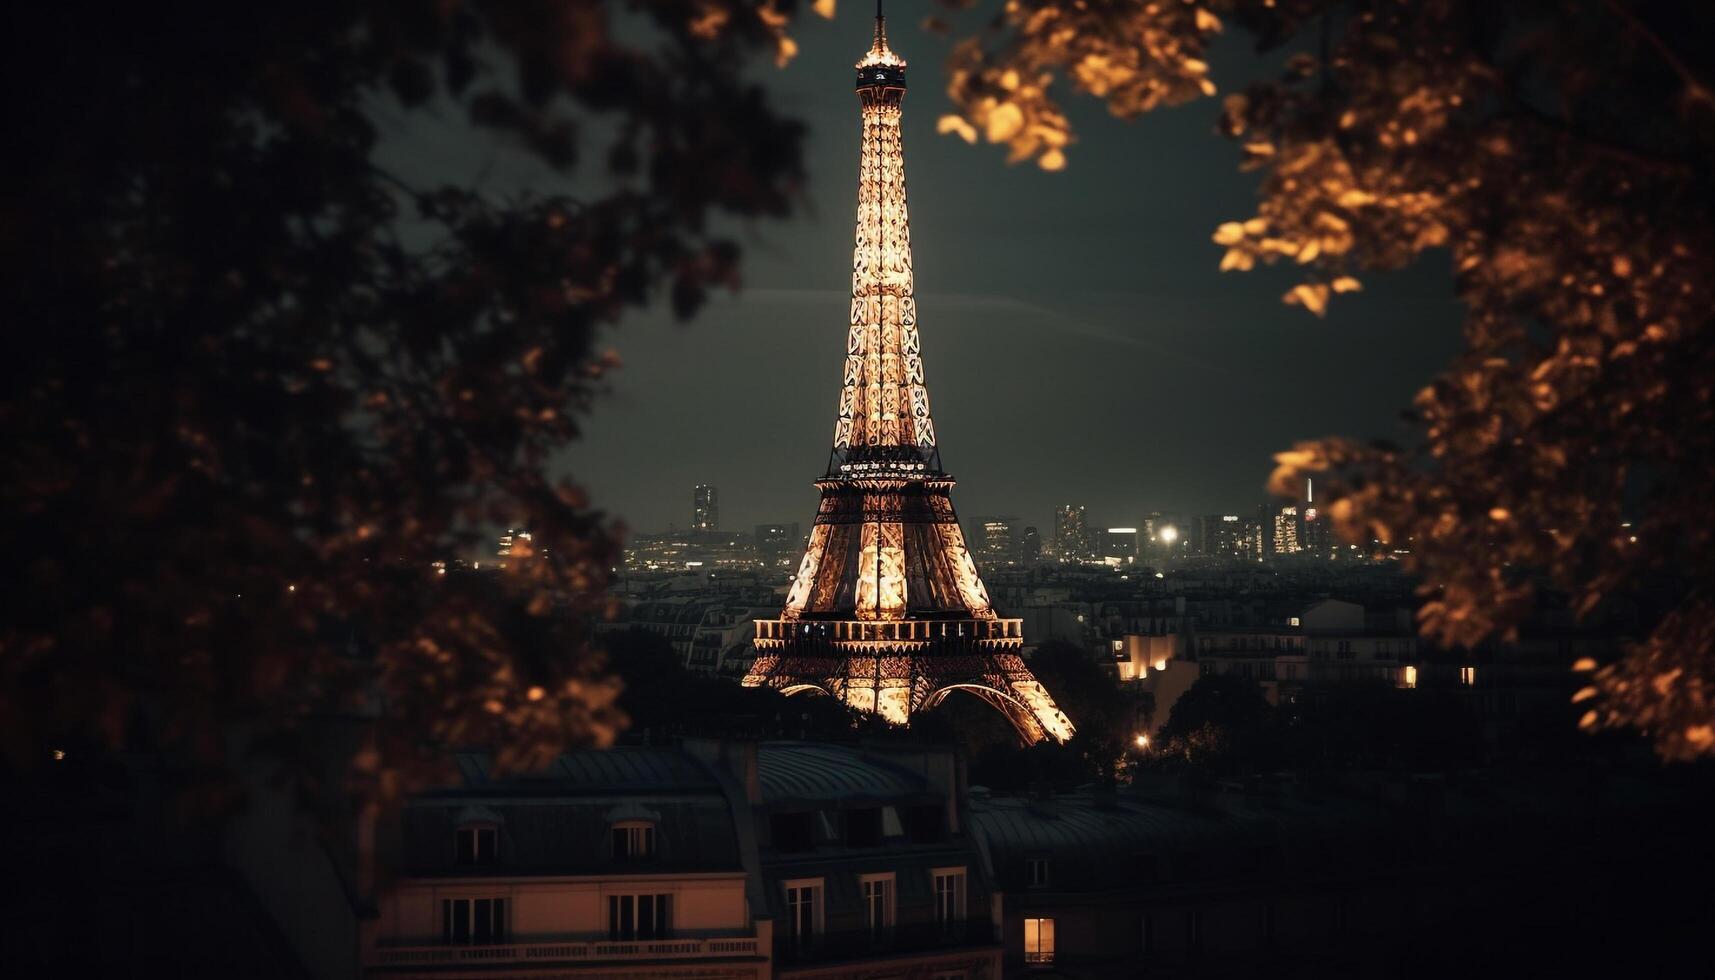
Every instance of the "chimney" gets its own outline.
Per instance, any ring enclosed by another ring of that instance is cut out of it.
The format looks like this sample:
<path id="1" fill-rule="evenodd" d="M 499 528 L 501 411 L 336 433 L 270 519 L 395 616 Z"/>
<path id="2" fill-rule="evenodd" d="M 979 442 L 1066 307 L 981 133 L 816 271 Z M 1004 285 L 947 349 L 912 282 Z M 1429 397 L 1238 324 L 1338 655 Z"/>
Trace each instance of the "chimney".
<path id="1" fill-rule="evenodd" d="M 731 774 L 744 792 L 746 801 L 751 806 L 759 805 L 762 801 L 758 763 L 758 747 L 755 741 L 727 741 L 711 739 L 688 739 L 683 743 L 684 752 L 709 765 L 724 769 Z"/>

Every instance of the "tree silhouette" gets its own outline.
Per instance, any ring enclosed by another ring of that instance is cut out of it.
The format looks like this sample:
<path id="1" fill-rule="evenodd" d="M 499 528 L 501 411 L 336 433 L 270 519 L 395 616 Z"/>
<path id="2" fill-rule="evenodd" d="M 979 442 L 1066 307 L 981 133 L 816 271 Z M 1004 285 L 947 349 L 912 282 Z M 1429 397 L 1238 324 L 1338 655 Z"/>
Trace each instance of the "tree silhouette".
<path id="1" fill-rule="evenodd" d="M 1157 758 L 1183 761 L 1212 770 L 1239 768 L 1259 769 L 1268 766 L 1271 754 L 1263 751 L 1264 734 L 1274 712 L 1256 681 L 1233 674 L 1216 674 L 1199 677 L 1174 703 L 1166 723 L 1159 729 Z"/>
<path id="2" fill-rule="evenodd" d="M 1324 438 L 1280 454 L 1271 490 L 1298 498 L 1309 473 L 1344 539 L 1405 550 L 1422 583 L 1421 630 L 1447 645 L 1515 635 L 1541 584 L 1572 594 L 1582 614 L 1647 578 L 1666 599 L 1666 613 L 1616 663 L 1579 662 L 1574 669 L 1594 671 L 1583 727 L 1641 726 L 1668 759 L 1715 754 L 1715 523 L 1708 520 L 1707 488 L 1715 479 L 1715 219 L 1715 56 L 1696 40 L 1715 29 L 1715 7 L 1650 0 L 1487 2 L 1483 0 L 1111 0 L 1012 0 L 995 17 L 989 32 L 957 43 L 949 61 L 949 92 L 960 112 L 942 119 L 941 131 L 1006 146 L 1011 156 L 1056 171 L 1069 163 L 1073 132 L 1053 93 L 1057 84 L 1100 99 L 1121 118 L 1215 94 L 1206 60 L 1212 39 L 1230 23 L 1286 58 L 1282 76 L 1225 96 L 1219 126 L 1240 146 L 1240 166 L 1262 172 L 1258 212 L 1215 228 L 1223 270 L 1286 262 L 1305 274 L 1283 299 L 1318 314 L 1370 272 L 1400 268 L 1435 250 L 1451 254 L 1454 291 L 1466 309 L 1463 353 L 1417 396 L 1410 413 L 1422 437 L 1406 447 Z"/>
<path id="3" fill-rule="evenodd" d="M 0 267 L 9 309 L 0 431 L 6 443 L 3 542 L 11 569 L 0 636 L 0 741 L 15 764 L 98 746 L 156 750 L 217 778 L 237 750 L 296 766 L 312 723 L 331 714 L 370 719 L 355 760 L 360 792 L 390 798 L 439 773 L 449 744 L 491 743 L 502 766 L 530 766 L 569 745 L 610 739 L 622 719 L 586 633 L 618 556 L 615 524 L 549 468 L 615 361 L 597 346 L 597 329 L 657 295 L 688 317 L 709 289 L 735 283 L 737 247 L 708 233 L 712 214 L 786 215 L 798 180 L 801 127 L 778 117 L 742 71 L 755 58 L 789 54 L 782 13 L 740 0 L 632 4 L 621 26 L 618 6 L 589 0 L 353 3 L 35 4 L 7 12 L 8 146 L 0 189 Z M 601 195 L 491 198 L 464 184 L 412 185 L 378 163 L 378 120 L 462 115 L 558 174 L 596 174 Z M 433 567 L 492 540 L 492 529 L 526 520 L 534 545 L 491 574 Z"/>

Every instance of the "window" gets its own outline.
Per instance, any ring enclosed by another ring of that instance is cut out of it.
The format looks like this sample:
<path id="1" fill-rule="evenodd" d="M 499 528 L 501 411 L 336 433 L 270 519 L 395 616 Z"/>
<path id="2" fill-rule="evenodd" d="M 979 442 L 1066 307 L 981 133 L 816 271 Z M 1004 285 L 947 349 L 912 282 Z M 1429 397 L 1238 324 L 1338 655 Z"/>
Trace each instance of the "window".
<path id="1" fill-rule="evenodd" d="M 1475 680 L 1475 666 L 1463 666 L 1459 668 L 1459 681 L 1462 686 L 1474 686 Z"/>
<path id="2" fill-rule="evenodd" d="M 1039 964 L 1053 963 L 1055 951 L 1054 918 L 1025 918 L 1024 923 L 1024 958 L 1026 963 Z"/>
<path id="3" fill-rule="evenodd" d="M 611 833 L 613 859 L 621 861 L 632 861 L 643 860 L 653 857 L 655 853 L 655 828 L 653 824 L 643 821 L 627 821 L 613 825 Z"/>
<path id="4" fill-rule="evenodd" d="M 813 810 L 789 813 L 778 813 L 771 816 L 770 839 L 773 846 L 783 852 L 796 852 L 812 850 L 815 845 L 816 814 Z"/>
<path id="5" fill-rule="evenodd" d="M 503 944 L 506 940 L 506 898 L 461 898 L 442 900 L 443 943 L 465 945 L 471 944 L 482 945 Z"/>
<path id="6" fill-rule="evenodd" d="M 1029 858 L 1027 862 L 1027 878 L 1029 887 L 1036 888 L 1046 887 L 1049 880 L 1049 866 L 1047 858 Z"/>
<path id="7" fill-rule="evenodd" d="M 608 937 L 610 941 L 663 939 L 668 937 L 670 930 L 670 896 L 666 894 L 641 894 L 637 895 L 608 895 Z"/>
<path id="8" fill-rule="evenodd" d="M 785 882 L 787 916 L 786 933 L 788 941 L 793 948 L 801 950 L 810 947 L 823 929 L 823 882 L 820 878 Z"/>
<path id="9" fill-rule="evenodd" d="M 456 848 L 455 857 L 457 865 L 466 866 L 488 865 L 495 863 L 497 852 L 497 830 L 494 826 L 482 825 L 460 827 L 456 833 Z"/>
<path id="10" fill-rule="evenodd" d="M 933 871 L 933 888 L 935 903 L 935 920 L 945 935 L 956 931 L 965 918 L 966 902 L 966 872 L 964 868 L 950 869 L 937 869 Z"/>
<path id="11" fill-rule="evenodd" d="M 846 845 L 854 847 L 878 846 L 882 841 L 883 833 L 883 814 L 881 808 L 863 808 L 848 811 L 845 816 L 846 830 Z"/>
<path id="12" fill-rule="evenodd" d="M 895 904 L 894 873 L 864 875 L 860 880 L 864 906 L 865 926 L 872 939 L 885 939 L 890 933 L 894 923 Z"/>

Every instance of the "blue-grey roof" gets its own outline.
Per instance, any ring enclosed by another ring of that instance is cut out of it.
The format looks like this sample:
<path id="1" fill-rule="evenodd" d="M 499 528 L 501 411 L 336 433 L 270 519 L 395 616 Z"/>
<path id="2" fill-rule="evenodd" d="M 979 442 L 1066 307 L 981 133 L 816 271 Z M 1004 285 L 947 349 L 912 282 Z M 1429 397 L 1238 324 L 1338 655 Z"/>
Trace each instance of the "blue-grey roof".
<path id="1" fill-rule="evenodd" d="M 738 839 L 730 803 L 712 771 L 676 748 L 619 747 L 568 753 L 540 772 L 496 778 L 491 774 L 488 756 L 471 753 L 457 756 L 464 784 L 418 797 L 400 815 L 398 843 L 406 872 L 415 875 L 506 874 L 566 875 L 627 872 L 721 872 L 742 870 Z M 657 855 L 642 863 L 616 861 L 610 850 L 609 830 L 615 821 L 640 817 L 655 822 Z M 496 826 L 499 862 L 491 867 L 463 868 L 454 864 L 456 829 L 469 821 Z"/>
<path id="2" fill-rule="evenodd" d="M 1080 794 L 1041 802 L 1020 798 L 973 799 L 968 809 L 972 831 L 984 841 L 1000 888 L 1014 890 L 1028 887 L 1029 860 L 1046 859 L 1049 863 L 1049 890 L 1103 890 L 1172 879 L 1206 879 L 1261 863 L 1294 862 L 1313 863 L 1317 855 L 1335 846 L 1361 852 L 1381 828 L 1371 808 L 1331 802 L 1274 801 L 1265 807 L 1234 801 L 1196 808 L 1150 801 L 1124 795 L 1106 800 Z"/>
<path id="3" fill-rule="evenodd" d="M 847 746 L 801 742 L 767 742 L 759 745 L 758 766 L 764 802 L 768 804 L 823 801 L 841 805 L 887 802 L 923 795 L 927 790 L 926 781 L 920 776 L 884 759 Z"/>
<path id="4" fill-rule="evenodd" d="M 462 753 L 456 759 L 464 782 L 463 786 L 429 795 L 466 795 L 506 791 L 525 794 L 546 793 L 557 795 L 600 795 L 606 793 L 718 793 L 718 784 L 713 774 L 699 762 L 674 748 L 628 746 L 599 750 L 587 750 L 561 755 L 554 763 L 539 772 L 496 778 L 491 773 L 491 761 L 486 754 Z"/>

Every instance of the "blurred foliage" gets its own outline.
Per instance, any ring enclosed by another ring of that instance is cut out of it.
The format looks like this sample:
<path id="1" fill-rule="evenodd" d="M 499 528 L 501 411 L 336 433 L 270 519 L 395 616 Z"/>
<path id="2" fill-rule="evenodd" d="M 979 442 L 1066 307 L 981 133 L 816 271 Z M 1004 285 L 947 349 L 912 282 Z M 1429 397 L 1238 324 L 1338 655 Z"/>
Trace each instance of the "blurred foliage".
<path id="1" fill-rule="evenodd" d="M 777 116 L 745 71 L 796 52 L 787 30 L 802 7 L 830 17 L 833 0 L 597 0 L 111 5 L 82 1 L 11 10 L 6 35 L 8 146 L 0 189 L 0 267 L 6 286 L 4 546 L 14 568 L 0 633 L 0 747 L 15 764 L 81 745 L 173 752 L 222 793 L 236 729 L 290 775 L 309 778 L 309 723 L 333 715 L 371 718 L 356 759 L 360 793 L 386 801 L 441 775 L 447 745 L 490 743 L 501 766 L 530 767 L 569 745 L 610 740 L 625 719 L 588 634 L 617 555 L 617 526 L 547 464 L 570 441 L 616 360 L 598 347 L 597 330 L 658 296 L 689 317 L 710 289 L 737 284 L 738 248 L 707 231 L 713 215 L 786 216 L 800 177 L 801 126 Z M 1066 166 L 1074 137 L 1051 92 L 1061 82 L 1125 117 L 1209 95 L 1208 46 L 1227 27 L 1291 55 L 1281 77 L 1226 97 L 1221 124 L 1263 179 L 1258 213 L 1215 230 L 1229 269 L 1286 261 L 1306 274 L 1286 299 L 1317 313 L 1365 275 L 1447 248 L 1466 310 L 1466 352 L 1417 399 L 1423 441 L 1406 449 L 1325 439 L 1282 455 L 1272 486 L 1287 493 L 1314 472 L 1343 535 L 1404 545 L 1425 584 L 1424 631 L 1450 644 L 1513 631 L 1544 579 L 1591 610 L 1622 585 L 1656 571 L 1681 584 L 1654 632 L 1617 663 L 1593 664 L 1585 726 L 1642 725 L 1670 758 L 1715 753 L 1715 541 L 1702 499 L 1715 465 L 1711 336 L 1711 100 L 1707 6 L 1633 0 L 1489 4 L 1473 0 L 1007 0 L 991 30 L 952 49 L 948 130 L 1053 170 Z M 452 112 L 598 195 L 493 198 L 468 185 L 417 186 L 378 163 L 378 119 L 426 120 Z M 438 574 L 431 562 L 480 548 L 494 528 L 527 521 L 535 550 L 498 574 Z"/>
<path id="2" fill-rule="evenodd" d="M 1408 266 L 1429 250 L 1450 252 L 1456 294 L 1466 310 L 1463 353 L 1418 396 L 1410 413 L 1423 437 L 1408 448 L 1326 438 L 1280 454 L 1271 489 L 1298 498 L 1309 474 L 1345 540 L 1404 549 L 1423 584 L 1422 631 L 1451 646 L 1513 636 L 1543 584 L 1572 594 L 1581 613 L 1646 578 L 1666 582 L 1668 612 L 1616 663 L 1591 664 L 1583 727 L 1639 726 L 1670 760 L 1715 754 L 1715 525 L 1708 519 L 1707 488 L 1715 479 L 1715 350 L 1710 323 L 1715 277 L 1715 53 L 1698 39 L 1715 34 L 1715 6 L 1655 0 L 1415 0 L 1006 0 L 985 33 L 954 46 L 947 88 L 958 109 L 940 127 L 1055 171 L 1066 165 L 1073 134 L 1053 91 L 1057 84 L 1103 100 L 1122 119 L 1214 93 L 1205 59 L 1213 35 L 1231 27 L 1283 62 L 1279 76 L 1225 96 L 1219 128 L 1241 147 L 1241 167 L 1261 173 L 1258 212 L 1215 229 L 1223 270 L 1284 262 L 1304 275 L 1283 299 L 1321 316 L 1335 295 L 1360 289 L 1363 274 Z"/>
<path id="3" fill-rule="evenodd" d="M 8 10 L 5 37 L 7 148 L 0 190 L 0 260 L 8 307 L 0 427 L 5 453 L 3 547 L 11 567 L 0 636 L 0 746 L 15 765 L 42 761 L 63 746 L 162 752 L 200 775 L 213 804 L 231 798 L 232 733 L 302 784 L 311 781 L 317 719 L 369 716 L 354 766 L 361 795 L 387 801 L 441 774 L 448 745 L 492 744 L 503 767 L 532 767 L 569 745 L 608 742 L 624 720 L 587 632 L 618 557 L 617 526 L 549 468 L 616 361 L 597 347 L 597 330 L 657 296 L 688 317 L 710 289 L 735 285 L 738 248 L 708 233 L 712 215 L 783 216 L 793 208 L 800 172 L 801 126 L 778 117 L 744 72 L 757 56 L 782 56 L 788 4 L 719 1 L 399 2 L 36 4 Z M 378 163 L 379 128 L 453 117 L 568 179 L 501 201 L 463 184 L 415 185 Z M 437 574 L 432 561 L 493 552 L 493 529 L 528 521 L 536 548 L 497 573 Z M 575 174 L 592 197 L 553 196 Z"/>

